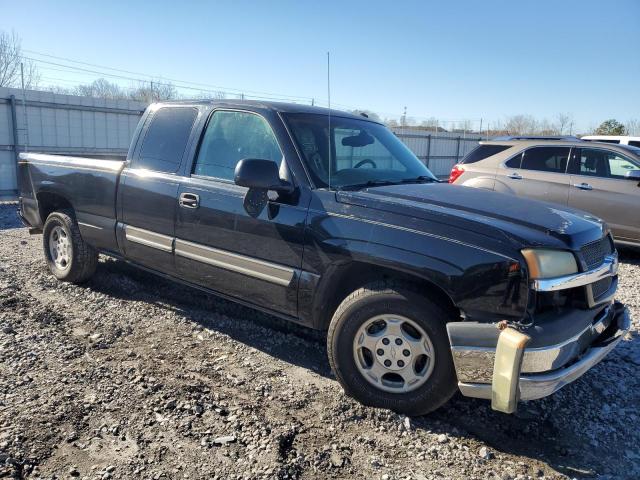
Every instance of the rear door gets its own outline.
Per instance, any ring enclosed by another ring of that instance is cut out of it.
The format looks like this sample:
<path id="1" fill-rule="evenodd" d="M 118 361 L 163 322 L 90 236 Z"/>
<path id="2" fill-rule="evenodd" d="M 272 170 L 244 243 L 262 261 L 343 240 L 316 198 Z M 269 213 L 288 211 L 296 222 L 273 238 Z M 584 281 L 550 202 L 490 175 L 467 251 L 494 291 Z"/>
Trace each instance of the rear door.
<path id="1" fill-rule="evenodd" d="M 128 164 L 122 172 L 119 188 L 119 203 L 118 242 L 127 258 L 150 268 L 166 273 L 174 273 L 173 244 L 175 215 L 179 182 L 178 172 L 186 150 L 198 112 L 196 108 L 189 106 L 164 106 L 151 113 L 141 134 L 141 140 Z"/>
<path id="2" fill-rule="evenodd" d="M 571 148 L 564 146 L 540 146 L 530 148 L 505 163 L 506 169 L 499 169 L 502 173 L 502 182 L 510 188 L 516 195 L 560 204 L 567 205 L 568 199 L 570 178 L 566 171 Z"/>
<path id="3" fill-rule="evenodd" d="M 611 228 L 616 239 L 636 242 L 640 241 L 640 188 L 637 180 L 630 180 L 625 178 L 626 172 L 633 170 L 640 170 L 640 162 L 615 151 L 597 147 L 576 149 L 571 161 L 571 185 L 569 197 L 569 206 L 586 211 L 606 221 Z"/>
<path id="4" fill-rule="evenodd" d="M 282 177 L 295 182 L 283 160 L 282 140 L 278 139 L 269 121 L 257 112 L 218 108 L 211 113 L 194 156 L 193 166 L 181 180 L 178 195 L 180 200 L 177 204 L 175 256 L 177 274 L 182 278 L 216 291 L 248 302 L 293 316 L 297 315 L 297 289 L 302 261 L 304 227 L 308 201 L 296 194 L 280 196 L 271 192 L 267 204 L 256 215 L 249 215 L 244 207 L 246 188 L 234 184 L 234 170 L 239 160 L 246 158 L 258 158 L 271 160 L 279 164 Z"/>

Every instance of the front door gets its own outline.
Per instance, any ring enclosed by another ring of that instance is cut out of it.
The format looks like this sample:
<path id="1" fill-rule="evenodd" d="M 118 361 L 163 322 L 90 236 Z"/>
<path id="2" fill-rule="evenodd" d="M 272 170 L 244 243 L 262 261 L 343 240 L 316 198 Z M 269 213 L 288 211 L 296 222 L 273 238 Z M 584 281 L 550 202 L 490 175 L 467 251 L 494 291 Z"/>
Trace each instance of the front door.
<path id="1" fill-rule="evenodd" d="M 591 213 L 607 222 L 617 240 L 622 240 L 640 242 L 640 187 L 637 180 L 631 180 L 624 178 L 627 171 L 640 170 L 640 163 L 615 151 L 599 147 L 591 147 L 578 149 L 572 157 L 571 168 L 571 185 L 569 199 L 569 206 Z"/>
<path id="2" fill-rule="evenodd" d="M 271 160 L 279 164 L 282 175 L 286 177 L 291 174 L 283 163 L 283 154 L 278 141 L 268 121 L 258 114 L 246 111 L 216 110 L 210 116 L 195 157 L 192 169 L 182 178 L 178 193 L 179 199 L 176 222 L 175 260 L 178 276 L 221 293 L 286 314 L 295 316 L 297 312 L 297 287 L 302 261 L 304 227 L 307 209 L 294 194 L 286 197 L 270 194 L 269 200 L 259 212 L 249 215 L 244 207 L 246 188 L 235 185 L 233 180 L 235 167 L 239 159 L 256 158 Z"/>

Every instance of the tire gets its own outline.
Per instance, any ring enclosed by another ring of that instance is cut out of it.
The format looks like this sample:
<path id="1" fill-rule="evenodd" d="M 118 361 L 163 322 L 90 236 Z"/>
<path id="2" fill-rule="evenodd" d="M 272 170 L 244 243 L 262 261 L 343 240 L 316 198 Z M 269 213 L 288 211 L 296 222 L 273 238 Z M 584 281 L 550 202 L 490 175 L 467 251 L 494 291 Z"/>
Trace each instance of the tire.
<path id="1" fill-rule="evenodd" d="M 50 271 L 58 280 L 74 283 L 81 283 L 87 281 L 95 272 L 98 260 L 98 251 L 83 240 L 73 212 L 69 210 L 54 211 L 48 216 L 43 229 L 43 245 L 45 258 Z M 56 253 L 64 251 L 60 256 Z M 62 243 L 57 242 L 60 237 Z"/>
<path id="2" fill-rule="evenodd" d="M 411 416 L 427 414 L 438 408 L 448 401 L 457 390 L 457 381 L 445 323 L 452 319 L 432 301 L 417 293 L 409 285 L 378 282 L 358 289 L 347 297 L 338 307 L 329 326 L 327 341 L 328 356 L 332 369 L 346 394 L 369 406 L 388 409 Z M 404 358 L 398 352 L 405 356 L 409 351 L 407 368 L 398 370 L 402 375 L 386 368 L 384 376 L 367 374 L 373 370 L 363 369 L 369 359 L 379 369 L 384 366 L 382 361 L 403 363 Z M 377 348 L 369 355 L 366 348 L 359 347 L 358 339 L 363 339 L 363 328 L 368 341 L 377 340 Z M 388 336 L 393 323 L 400 326 L 404 336 Z M 380 328 L 380 321 L 386 325 L 380 334 L 369 335 L 373 327 Z M 399 379 L 415 377 L 412 384 L 405 382 L 401 388 Z M 406 333 L 407 329 L 414 334 L 421 334 L 413 344 L 414 337 Z M 422 349 L 431 355 L 412 353 Z M 411 350 L 397 350 L 405 345 L 409 345 Z M 406 341 L 396 348 L 398 339 Z M 392 343 L 381 344 L 385 338 Z M 413 374 L 417 370 L 423 373 L 419 376 Z M 382 379 L 375 382 L 372 377 Z M 367 331 L 366 325 L 372 325 Z M 380 318 L 387 320 L 374 320 Z"/>

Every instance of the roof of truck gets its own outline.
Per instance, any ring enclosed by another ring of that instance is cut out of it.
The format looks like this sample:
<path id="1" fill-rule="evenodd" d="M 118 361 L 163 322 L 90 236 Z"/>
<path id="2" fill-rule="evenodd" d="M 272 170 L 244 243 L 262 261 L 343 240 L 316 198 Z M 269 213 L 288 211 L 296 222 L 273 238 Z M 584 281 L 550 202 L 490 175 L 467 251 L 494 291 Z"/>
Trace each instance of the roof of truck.
<path id="1" fill-rule="evenodd" d="M 201 100 L 183 100 L 175 101 L 157 102 L 158 105 L 213 105 L 229 107 L 248 107 L 264 109 L 287 113 L 299 113 L 328 115 L 330 110 L 331 115 L 353 118 L 363 120 L 376 121 L 362 115 L 334 109 L 329 110 L 328 108 L 309 105 L 305 104 L 255 100 L 225 99 L 203 99 Z"/>

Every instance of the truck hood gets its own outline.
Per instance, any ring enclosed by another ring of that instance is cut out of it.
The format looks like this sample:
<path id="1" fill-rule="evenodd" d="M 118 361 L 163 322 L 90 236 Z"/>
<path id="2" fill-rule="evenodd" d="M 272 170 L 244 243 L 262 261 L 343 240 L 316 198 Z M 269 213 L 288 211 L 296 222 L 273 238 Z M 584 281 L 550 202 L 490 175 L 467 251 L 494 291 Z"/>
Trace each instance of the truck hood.
<path id="1" fill-rule="evenodd" d="M 442 223 L 473 231 L 479 234 L 500 239 L 508 238 L 521 246 L 546 246 L 576 249 L 586 243 L 601 238 L 606 227 L 601 220 L 586 213 L 560 205 L 528 199 L 481 189 L 445 184 L 410 184 L 375 187 L 357 191 L 339 191 L 336 198 L 339 202 Z"/>

